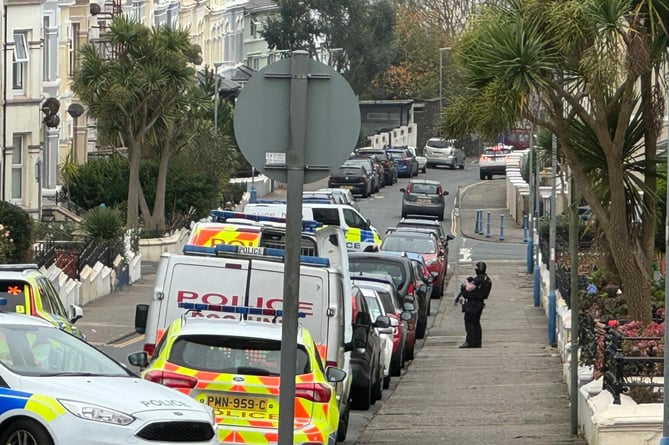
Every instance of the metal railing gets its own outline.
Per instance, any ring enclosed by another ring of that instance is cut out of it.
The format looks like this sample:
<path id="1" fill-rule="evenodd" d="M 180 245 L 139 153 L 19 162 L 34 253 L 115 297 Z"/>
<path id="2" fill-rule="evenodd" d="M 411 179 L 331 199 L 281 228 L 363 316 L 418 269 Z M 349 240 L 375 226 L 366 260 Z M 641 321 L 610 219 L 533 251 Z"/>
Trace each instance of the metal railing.
<path id="1" fill-rule="evenodd" d="M 659 377 L 663 377 L 663 367 L 664 359 L 662 350 L 656 346 L 663 341 L 662 337 L 624 337 L 618 330 L 607 327 L 604 336 L 604 357 L 602 370 L 603 374 L 603 389 L 608 391 L 613 395 L 613 404 L 621 404 L 620 394 L 634 392 L 643 393 L 643 401 L 650 402 L 662 402 L 664 395 L 664 381 L 654 381 Z M 647 354 L 631 356 L 623 353 L 623 342 L 635 342 L 631 349 L 638 354 Z"/>
<path id="2" fill-rule="evenodd" d="M 102 243 L 95 241 L 83 242 L 69 241 L 65 242 L 59 241 L 43 241 L 36 243 L 33 249 L 33 259 L 38 266 L 47 268 L 54 264 L 72 279 L 80 279 L 80 273 L 85 266 L 93 267 L 98 262 L 108 267 L 113 267 L 117 254 L 123 254 L 125 248 L 123 239 L 121 239 L 112 242 Z"/>

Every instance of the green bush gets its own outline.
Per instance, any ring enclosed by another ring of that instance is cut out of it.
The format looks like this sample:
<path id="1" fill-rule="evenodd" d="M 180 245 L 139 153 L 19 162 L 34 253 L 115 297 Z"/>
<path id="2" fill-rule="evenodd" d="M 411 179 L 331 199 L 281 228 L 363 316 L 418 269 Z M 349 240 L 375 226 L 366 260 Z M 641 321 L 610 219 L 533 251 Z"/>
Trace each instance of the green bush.
<path id="1" fill-rule="evenodd" d="M 124 224 L 118 211 L 105 207 L 97 207 L 87 212 L 83 219 L 82 226 L 87 235 L 87 239 L 97 241 L 117 240 L 123 237 L 124 231 Z"/>
<path id="2" fill-rule="evenodd" d="M 0 201 L 0 219 L 5 231 L 10 232 L 7 237 L 9 246 L 4 249 L 4 261 L 8 263 L 19 263 L 31 261 L 32 253 L 31 247 L 33 242 L 33 221 L 29 214 L 19 207 L 5 201 Z"/>

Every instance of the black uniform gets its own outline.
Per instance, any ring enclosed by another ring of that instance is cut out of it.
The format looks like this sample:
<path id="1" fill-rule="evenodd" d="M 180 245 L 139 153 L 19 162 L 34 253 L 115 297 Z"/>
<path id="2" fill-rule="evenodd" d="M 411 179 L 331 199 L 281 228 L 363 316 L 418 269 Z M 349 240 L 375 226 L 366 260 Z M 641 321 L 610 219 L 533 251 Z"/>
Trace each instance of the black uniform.
<path id="1" fill-rule="evenodd" d="M 464 300 L 462 308 L 466 332 L 466 342 L 459 347 L 463 348 L 477 348 L 481 347 L 482 339 L 482 334 L 480 320 L 485 305 L 485 301 L 488 297 L 491 291 L 492 283 L 486 272 L 487 267 L 485 262 L 477 262 L 475 271 L 477 275 L 466 279 L 475 286 L 473 290 L 467 290 L 463 283 L 461 290 L 461 295 Z"/>

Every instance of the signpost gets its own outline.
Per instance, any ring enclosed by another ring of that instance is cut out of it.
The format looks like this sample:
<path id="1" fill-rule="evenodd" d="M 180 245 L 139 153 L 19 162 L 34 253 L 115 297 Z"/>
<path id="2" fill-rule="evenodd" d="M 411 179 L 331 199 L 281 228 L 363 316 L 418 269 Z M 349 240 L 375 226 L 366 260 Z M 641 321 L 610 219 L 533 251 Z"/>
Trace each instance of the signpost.
<path id="1" fill-rule="evenodd" d="M 240 149 L 251 165 L 272 179 L 287 183 L 287 200 L 285 269 L 283 291 L 282 347 L 280 370 L 279 420 L 278 439 L 279 445 L 293 445 L 294 411 L 300 269 L 300 257 L 303 185 L 326 177 L 346 160 L 355 146 L 359 135 L 360 119 L 358 101 L 346 80 L 329 66 L 309 59 L 305 51 L 294 51 L 291 57 L 269 65 L 253 75 L 241 92 L 237 101 L 234 119 L 235 136 Z"/>

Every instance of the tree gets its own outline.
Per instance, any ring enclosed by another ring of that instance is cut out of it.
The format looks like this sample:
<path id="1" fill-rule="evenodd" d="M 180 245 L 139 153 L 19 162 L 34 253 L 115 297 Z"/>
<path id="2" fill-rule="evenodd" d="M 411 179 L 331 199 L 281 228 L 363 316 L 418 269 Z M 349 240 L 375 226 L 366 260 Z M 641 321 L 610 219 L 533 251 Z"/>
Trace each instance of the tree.
<path id="1" fill-rule="evenodd" d="M 459 40 L 456 55 L 464 70 L 467 89 L 463 88 L 461 96 L 445 111 L 442 126 L 451 134 L 479 131 L 490 136 L 522 119 L 527 119 L 557 135 L 560 153 L 567 161 L 580 191 L 592 210 L 606 239 L 616 271 L 620 277 L 630 317 L 647 322 L 651 315 L 649 279 L 653 257 L 644 240 L 654 221 L 640 225 L 636 213 L 639 208 L 644 209 L 644 217 L 654 218 L 639 192 L 648 200 L 656 199 L 652 184 L 639 178 L 639 173 L 653 176 L 655 171 L 639 160 L 644 134 L 660 117 L 661 103 L 647 104 L 653 112 L 645 114 L 637 85 L 642 76 L 649 74 L 657 62 L 657 34 L 649 33 L 650 22 L 658 22 L 656 14 L 624 0 L 582 1 L 509 0 L 483 9 Z"/>
<path id="2" fill-rule="evenodd" d="M 108 57 L 98 51 L 94 43 L 84 44 L 81 49 L 81 68 L 75 73 L 71 88 L 89 108 L 90 115 L 97 121 L 98 131 L 102 139 L 113 146 L 119 142 L 127 148 L 129 168 L 129 181 L 127 205 L 127 224 L 132 227 L 137 225 L 140 205 L 146 223 L 156 225 L 158 220 L 153 218 L 145 200 L 139 178 L 140 163 L 147 140 L 156 126 L 162 124 L 164 129 L 178 120 L 177 115 L 187 112 L 188 101 L 184 100 L 184 95 L 194 83 L 194 70 L 190 64 L 201 64 L 200 47 L 190 44 L 190 34 L 185 30 L 178 30 L 163 26 L 151 29 L 124 16 L 117 16 L 111 23 L 108 32 L 102 37 L 114 50 L 113 57 Z"/>

